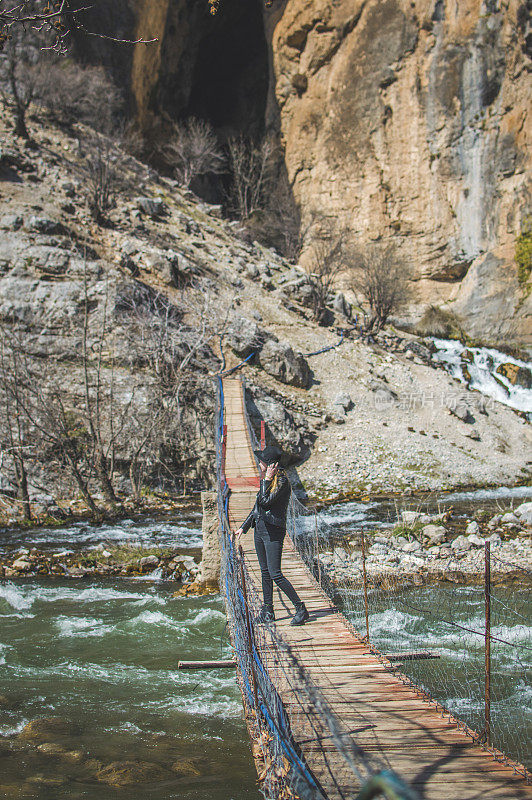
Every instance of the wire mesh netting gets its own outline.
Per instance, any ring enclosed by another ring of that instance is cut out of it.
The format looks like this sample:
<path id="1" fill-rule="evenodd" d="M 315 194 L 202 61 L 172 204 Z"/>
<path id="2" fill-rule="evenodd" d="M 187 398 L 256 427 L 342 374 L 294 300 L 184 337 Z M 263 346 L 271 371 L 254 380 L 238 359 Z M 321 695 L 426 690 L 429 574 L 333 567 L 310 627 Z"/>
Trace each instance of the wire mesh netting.
<path id="1" fill-rule="evenodd" d="M 529 779 L 532 762 L 530 747 L 532 728 L 532 643 L 530 626 L 532 606 L 532 571 L 500 559 L 487 547 L 488 559 L 483 555 L 478 585 L 448 583 L 444 580 L 426 583 L 418 568 L 425 561 L 422 550 L 408 560 L 392 538 L 379 531 L 379 542 L 363 531 L 348 540 L 333 526 L 292 496 L 289 518 L 290 533 L 298 551 L 318 582 L 339 607 L 353 628 L 370 643 L 375 652 L 387 656 L 408 683 L 413 684 L 455 716 L 475 740 L 489 747 L 498 759 L 519 762 L 515 768 Z"/>

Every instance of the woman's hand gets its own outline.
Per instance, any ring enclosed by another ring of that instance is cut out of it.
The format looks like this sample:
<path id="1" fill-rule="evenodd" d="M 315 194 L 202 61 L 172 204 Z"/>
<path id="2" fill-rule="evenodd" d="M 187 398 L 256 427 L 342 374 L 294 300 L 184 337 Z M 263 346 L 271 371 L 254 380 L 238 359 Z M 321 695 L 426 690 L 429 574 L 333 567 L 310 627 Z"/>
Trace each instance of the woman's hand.
<path id="1" fill-rule="evenodd" d="M 242 528 L 240 528 L 233 532 L 233 540 L 236 547 L 239 543 L 241 535 L 242 537 L 243 532 Z"/>
<path id="2" fill-rule="evenodd" d="M 265 464 L 261 461 L 259 461 L 259 465 L 260 479 L 264 479 L 267 471 L 267 465 Z"/>
<path id="3" fill-rule="evenodd" d="M 266 480 L 271 480 L 274 478 L 278 471 L 279 465 L 277 461 L 275 464 L 269 465 L 268 466 L 266 470 L 265 477 Z"/>

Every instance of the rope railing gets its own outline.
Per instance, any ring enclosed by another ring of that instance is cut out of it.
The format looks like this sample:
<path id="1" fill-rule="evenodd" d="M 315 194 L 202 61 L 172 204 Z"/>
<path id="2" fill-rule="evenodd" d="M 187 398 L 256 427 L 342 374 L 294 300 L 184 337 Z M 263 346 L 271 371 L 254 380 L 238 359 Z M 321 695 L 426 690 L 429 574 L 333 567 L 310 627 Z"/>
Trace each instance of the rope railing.
<path id="1" fill-rule="evenodd" d="M 248 570 L 241 548 L 236 548 L 232 539 L 228 518 L 229 491 L 223 470 L 226 436 L 224 412 L 223 381 L 218 379 L 218 423 L 216 427 L 216 440 L 221 552 L 221 585 L 237 667 L 237 674 L 243 698 L 246 720 L 253 744 L 255 759 L 258 765 L 261 790 L 267 800 L 299 798 L 303 800 L 321 800 L 329 795 L 324 783 L 340 798 L 354 798 L 354 792 L 367 792 L 359 798 L 382 796 L 404 800 L 413 800 L 419 797 L 393 773 L 385 755 L 377 748 L 368 752 L 358 745 L 351 731 L 345 730 L 306 668 L 274 623 L 258 624 L 256 620 L 262 604 L 260 592 Z M 313 743 L 312 767 L 308 764 L 301 749 L 306 741 Z M 361 713 L 359 728 L 367 730 L 367 721 Z M 246 415 L 252 442 L 257 443 Z M 289 708 L 282 702 L 281 693 L 285 699 L 289 698 Z M 297 729 L 299 741 L 294 740 L 293 732 Z"/>

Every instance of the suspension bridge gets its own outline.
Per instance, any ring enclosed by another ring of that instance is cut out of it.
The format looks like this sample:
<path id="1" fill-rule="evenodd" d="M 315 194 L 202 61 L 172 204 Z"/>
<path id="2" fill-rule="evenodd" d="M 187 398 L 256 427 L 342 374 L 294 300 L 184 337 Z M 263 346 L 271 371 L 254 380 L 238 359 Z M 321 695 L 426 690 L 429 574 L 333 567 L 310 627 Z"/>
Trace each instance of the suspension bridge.
<path id="1" fill-rule="evenodd" d="M 256 444 L 246 411 L 243 384 L 237 377 L 224 377 L 219 381 L 219 421 L 217 433 L 219 507 L 222 526 L 222 585 L 253 752 L 266 797 L 340 800 L 381 796 L 412 800 L 417 797 L 432 800 L 491 798 L 499 800 L 523 800 L 532 798 L 528 771 L 496 749 L 479 743 L 480 737 L 402 674 L 400 661 L 387 659 L 356 632 L 336 607 L 297 551 L 297 514 L 290 512 L 283 556 L 283 570 L 309 609 L 310 621 L 301 628 L 289 626 L 292 611 L 280 596 L 276 599 L 276 623 L 261 625 L 254 621 L 260 606 L 260 572 L 251 535 L 242 536 L 242 546 L 236 549 L 230 536 L 251 510 L 260 480 L 253 450 Z M 311 531 L 306 518 L 307 539 Z"/>

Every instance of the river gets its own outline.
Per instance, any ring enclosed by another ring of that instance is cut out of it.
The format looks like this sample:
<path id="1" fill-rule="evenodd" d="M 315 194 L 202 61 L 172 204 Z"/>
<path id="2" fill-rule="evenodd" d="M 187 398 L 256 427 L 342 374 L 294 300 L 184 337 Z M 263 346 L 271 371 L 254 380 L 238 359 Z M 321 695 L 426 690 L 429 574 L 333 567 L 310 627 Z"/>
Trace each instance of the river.
<path id="1" fill-rule="evenodd" d="M 148 794 L 154 800 L 203 800 L 207 794 L 214 800 L 245 800 L 258 798 L 255 770 L 242 714 L 240 695 L 232 671 L 178 672 L 177 660 L 229 657 L 223 609 L 219 597 L 172 598 L 172 586 L 141 581 L 90 582 L 30 580 L 0 584 L 0 687 L 0 796 L 8 798 L 97 798 L 101 800 L 123 797 L 125 791 L 129 800 L 144 800 Z M 33 741 L 18 736 L 30 720 L 52 717 L 60 720 L 59 732 L 39 734 Z M 114 762 L 143 762 L 147 782 L 136 782 L 141 775 L 128 773 L 128 767 L 108 768 Z M 125 785 L 118 789 L 103 783 L 120 770 Z M 51 752 L 48 742 L 53 741 L 56 752 Z"/>
<path id="2" fill-rule="evenodd" d="M 177 661 L 230 656 L 222 604 L 218 596 L 203 598 L 172 597 L 173 584 L 140 579 L 78 581 L 61 579 L 23 579 L 0 583 L 0 795 L 9 798 L 37 798 L 47 800 L 112 800 L 116 798 L 166 800 L 204 800 L 255 800 L 259 795 L 238 689 L 231 671 L 178 672 Z M 416 595 L 407 590 L 401 598 L 382 595 L 373 602 L 369 621 L 372 640 L 386 652 L 419 648 L 439 650 L 439 660 L 412 663 L 412 677 L 430 688 L 436 696 L 478 728 L 481 718 L 482 651 L 479 634 L 460 635 L 440 618 L 434 620 L 430 613 L 454 602 L 453 621 L 481 631 L 482 602 L 478 590 L 469 587 L 425 588 Z M 516 713 L 532 733 L 530 674 L 530 596 L 504 590 L 497 598 L 523 616 L 505 624 L 503 615 L 493 617 L 501 639 L 519 645 L 493 648 L 494 682 L 505 745 L 523 760 L 530 761 L 526 739 L 518 743 L 511 721 Z M 20 546 L 76 550 L 110 542 L 179 547 L 193 553 L 202 543 L 197 512 L 176 520 L 129 520 L 99 527 L 81 523 L 68 527 L 0 533 L 0 548 L 9 550 Z M 340 539 L 359 529 L 392 525 L 398 514 L 393 501 L 339 503 L 320 512 Z M 410 508 L 434 510 L 453 504 L 454 512 L 467 516 L 480 507 L 497 511 L 500 504 L 518 503 L 532 495 L 532 489 L 502 489 L 408 499 Z M 35 731 L 33 740 L 19 736 L 29 722 L 40 718 L 60 720 L 53 731 Z M 362 630 L 364 621 L 354 605 L 353 620 Z M 118 775 L 125 786 L 117 788 L 106 783 Z"/>

